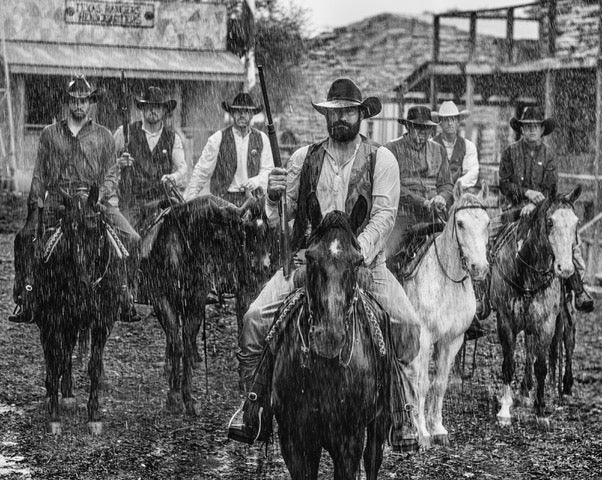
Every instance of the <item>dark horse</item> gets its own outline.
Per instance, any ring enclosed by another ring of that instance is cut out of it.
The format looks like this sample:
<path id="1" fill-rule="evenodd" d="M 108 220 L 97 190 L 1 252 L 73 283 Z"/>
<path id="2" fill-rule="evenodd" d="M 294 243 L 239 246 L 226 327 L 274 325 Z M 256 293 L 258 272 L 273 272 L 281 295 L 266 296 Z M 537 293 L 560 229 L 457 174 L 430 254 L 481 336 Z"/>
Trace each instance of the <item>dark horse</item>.
<path id="1" fill-rule="evenodd" d="M 42 258 L 34 268 L 34 277 L 37 287 L 35 319 L 40 331 L 46 366 L 46 397 L 49 416 L 48 431 L 55 434 L 61 433 L 58 392 L 60 382 L 61 404 L 63 408 L 72 408 L 75 404 L 72 376 L 72 354 L 78 339 L 86 345 L 91 341 L 91 354 L 88 366 L 90 381 L 89 397 L 87 406 L 89 431 L 93 434 L 101 434 L 102 428 L 99 412 L 99 391 L 101 374 L 103 370 L 102 358 L 104 347 L 119 312 L 116 300 L 121 293 L 118 269 L 122 268 L 123 261 L 118 258 L 126 256 L 127 252 L 106 221 L 98 206 L 98 189 L 95 185 L 89 192 L 83 188 L 71 194 L 63 191 L 63 205 L 58 209 L 59 225 L 51 233 L 42 252 L 38 252 Z"/>
<path id="2" fill-rule="evenodd" d="M 526 350 L 525 375 L 520 389 L 524 395 L 529 394 L 533 385 L 532 374 L 533 366 L 537 383 L 534 404 L 537 421 L 545 426 L 550 425 L 545 413 L 545 382 L 548 370 L 547 359 L 555 332 L 563 300 L 561 293 L 561 282 L 572 275 L 574 271 L 572 251 L 576 241 L 578 219 L 574 212 L 573 204 L 582 191 L 578 187 L 568 194 L 547 199 L 528 216 L 522 218 L 502 231 L 494 249 L 490 292 L 492 305 L 497 311 L 497 327 L 503 353 L 501 408 L 497 416 L 500 423 L 507 426 L 511 421 L 510 408 L 512 404 L 511 384 L 514 373 L 514 352 L 517 335 L 524 330 Z"/>
<path id="3" fill-rule="evenodd" d="M 287 309 L 287 304 L 299 296 L 301 301 L 284 328 L 282 344 L 278 347 L 274 366 L 272 403 L 278 424 L 281 450 L 292 480 L 309 480 L 317 478 L 322 448 L 326 449 L 333 459 L 335 480 L 355 479 L 363 452 L 367 480 L 376 479 L 382 460 L 383 448 L 389 421 L 388 393 L 389 383 L 389 366 L 371 332 L 370 321 L 382 311 L 358 285 L 358 272 L 363 259 L 355 233 L 363 217 L 355 207 L 349 221 L 346 214 L 336 211 L 328 213 L 312 233 L 306 254 L 307 272 L 305 288 L 293 292 L 280 309 L 276 322 Z M 364 450 L 366 431 L 368 436 Z"/>
<path id="4" fill-rule="evenodd" d="M 263 199 L 249 199 L 243 206 L 238 207 L 215 196 L 207 195 L 171 207 L 171 211 L 165 215 L 149 255 L 142 263 L 142 283 L 166 336 L 165 369 L 169 385 L 167 405 L 172 412 L 181 412 L 183 403 L 188 414 L 196 415 L 192 393 L 192 370 L 198 359 L 196 341 L 201 326 L 205 321 L 205 308 L 208 295 L 214 287 L 220 293 L 235 293 L 237 300 L 237 314 L 239 325 L 250 298 L 266 279 L 270 272 L 270 254 L 274 236 L 263 216 Z"/>

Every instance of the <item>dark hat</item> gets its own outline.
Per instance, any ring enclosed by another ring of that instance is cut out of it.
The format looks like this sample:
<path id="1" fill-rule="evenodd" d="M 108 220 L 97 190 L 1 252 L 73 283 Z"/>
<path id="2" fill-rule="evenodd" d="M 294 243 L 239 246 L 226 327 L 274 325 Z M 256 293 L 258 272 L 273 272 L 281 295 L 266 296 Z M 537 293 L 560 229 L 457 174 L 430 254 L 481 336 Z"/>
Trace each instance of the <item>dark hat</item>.
<path id="1" fill-rule="evenodd" d="M 241 92 L 234 97 L 232 104 L 229 104 L 225 101 L 222 102 L 222 106 L 225 111 L 232 114 L 232 110 L 250 110 L 252 113 L 254 115 L 262 111 L 264 107 L 261 105 L 257 106 L 254 102 L 252 97 L 249 93 Z"/>
<path id="2" fill-rule="evenodd" d="M 136 104 L 137 108 L 142 109 L 144 105 L 161 105 L 165 106 L 167 113 L 168 113 L 174 110 L 177 104 L 176 100 L 170 99 L 166 99 L 161 88 L 154 86 L 150 86 L 145 89 L 137 99 L 136 97 Z"/>
<path id="3" fill-rule="evenodd" d="M 324 116 L 329 109 L 345 108 L 355 106 L 359 106 L 365 113 L 364 118 L 370 118 L 380 113 L 382 106 L 380 99 L 376 97 L 368 97 L 362 101 L 362 95 L 359 88 L 351 79 L 345 78 L 339 78 L 332 83 L 327 95 L 327 101 L 316 104 L 312 102 L 314 108 Z"/>
<path id="4" fill-rule="evenodd" d="M 510 125 L 513 130 L 520 133 L 522 124 L 542 124 L 544 128 L 543 137 L 549 134 L 556 128 L 556 123 L 554 119 L 550 118 L 546 118 L 542 108 L 537 106 L 530 106 L 525 108 L 519 120 L 513 116 L 510 121 Z"/>
<path id="5" fill-rule="evenodd" d="M 67 99 L 74 98 L 78 99 L 83 98 L 88 98 L 90 102 L 96 102 L 97 100 L 98 94 L 97 90 L 93 89 L 90 84 L 87 80 L 84 75 L 75 75 L 70 81 L 66 89 Z"/>
<path id="6" fill-rule="evenodd" d="M 398 119 L 398 122 L 406 126 L 410 124 L 417 126 L 436 126 L 439 124 L 432 121 L 432 117 L 430 108 L 423 106 L 413 106 L 408 109 L 407 117 L 404 119 L 402 118 Z"/>

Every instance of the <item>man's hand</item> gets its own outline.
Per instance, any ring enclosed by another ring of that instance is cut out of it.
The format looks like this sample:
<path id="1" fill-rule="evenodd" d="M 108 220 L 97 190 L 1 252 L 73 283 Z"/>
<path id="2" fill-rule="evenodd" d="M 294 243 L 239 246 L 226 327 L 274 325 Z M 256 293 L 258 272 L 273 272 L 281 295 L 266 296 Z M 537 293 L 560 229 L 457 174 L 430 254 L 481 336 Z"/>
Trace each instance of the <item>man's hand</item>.
<path id="1" fill-rule="evenodd" d="M 274 201 L 278 201 L 282 193 L 286 191 L 286 184 L 287 170 L 283 168 L 273 168 L 268 177 L 268 182 L 267 193 L 270 200 Z"/>
<path id="2" fill-rule="evenodd" d="M 437 195 L 431 199 L 431 207 L 433 208 L 437 211 L 443 211 L 446 209 L 447 205 L 446 200 L 441 195 Z"/>
<path id="3" fill-rule="evenodd" d="M 161 177 L 161 182 L 164 183 L 174 183 L 175 185 L 175 182 L 173 174 L 166 174 Z"/>
<path id="4" fill-rule="evenodd" d="M 248 180 L 242 184 L 241 188 L 246 192 L 253 192 L 256 188 L 256 187 L 255 183 L 251 180 Z"/>
<path id="5" fill-rule="evenodd" d="M 532 203 L 528 203 L 528 204 L 524 206 L 521 210 L 520 216 L 523 217 L 530 215 L 535 209 L 536 207 L 536 205 Z"/>
<path id="6" fill-rule="evenodd" d="M 525 192 L 525 196 L 533 205 L 538 205 L 544 201 L 545 199 L 544 195 L 541 192 L 533 190 L 528 190 Z"/>
<path id="7" fill-rule="evenodd" d="M 123 168 L 130 167 L 133 165 L 134 159 L 129 153 L 125 152 L 119 157 L 118 162 L 119 168 Z"/>

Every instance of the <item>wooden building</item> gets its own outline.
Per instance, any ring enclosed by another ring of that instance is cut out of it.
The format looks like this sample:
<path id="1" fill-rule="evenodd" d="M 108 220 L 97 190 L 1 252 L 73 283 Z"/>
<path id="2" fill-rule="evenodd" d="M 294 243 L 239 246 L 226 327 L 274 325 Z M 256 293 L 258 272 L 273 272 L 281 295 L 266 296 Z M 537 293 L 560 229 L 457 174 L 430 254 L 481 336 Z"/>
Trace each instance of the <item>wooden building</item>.
<path id="1" fill-rule="evenodd" d="M 123 70 L 132 93 L 129 99 L 133 121 L 139 115 L 133 98 L 148 82 L 161 87 L 179 102 L 169 121 L 180 133 L 184 141 L 187 161 L 193 163 L 198 157 L 209 135 L 224 124 L 224 115 L 220 102 L 242 87 L 245 69 L 239 58 L 226 50 L 227 6 L 225 0 L 3 0 L 0 12 L 0 23 L 3 27 L 2 59 L 4 92 L 10 91 L 0 106 L 0 157 L 2 161 L 1 179 L 14 177 L 18 190 L 28 189 L 41 128 L 64 116 L 62 94 L 72 74 L 83 73 L 102 94 L 92 113 L 94 120 L 114 131 L 122 121 L 119 106 L 121 93 L 120 76 Z"/>

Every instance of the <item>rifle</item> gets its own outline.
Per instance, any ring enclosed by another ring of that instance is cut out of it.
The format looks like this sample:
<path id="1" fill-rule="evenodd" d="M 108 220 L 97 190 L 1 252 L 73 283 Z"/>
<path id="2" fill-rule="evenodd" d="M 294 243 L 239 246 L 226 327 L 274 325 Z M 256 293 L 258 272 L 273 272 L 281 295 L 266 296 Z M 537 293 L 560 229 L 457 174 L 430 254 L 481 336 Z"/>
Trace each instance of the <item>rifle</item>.
<path id="1" fill-rule="evenodd" d="M 129 92 L 124 70 L 121 70 L 121 111 L 123 119 L 123 123 L 124 149 L 124 153 L 128 153 L 129 141 L 129 123 L 130 119 L 129 104 Z"/>
<path id="2" fill-rule="evenodd" d="M 292 268 L 292 258 L 290 250 L 290 242 L 288 222 L 286 191 L 281 195 L 279 204 L 280 224 L 280 236 L 279 240 L 280 246 L 280 263 L 282 267 L 285 278 L 289 278 Z M 268 136 L 269 140 L 275 167 L 282 168 L 282 164 L 276 131 L 273 122 L 265 80 L 263 72 L 263 66 L 258 65 L 258 71 L 267 121 Z"/>

